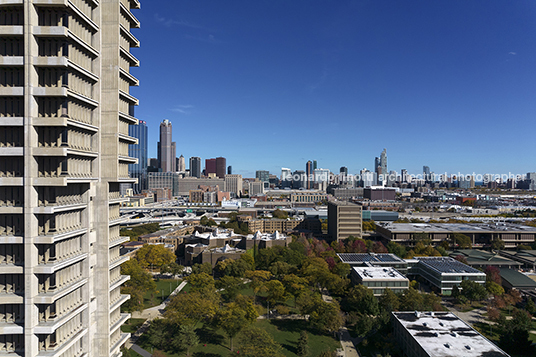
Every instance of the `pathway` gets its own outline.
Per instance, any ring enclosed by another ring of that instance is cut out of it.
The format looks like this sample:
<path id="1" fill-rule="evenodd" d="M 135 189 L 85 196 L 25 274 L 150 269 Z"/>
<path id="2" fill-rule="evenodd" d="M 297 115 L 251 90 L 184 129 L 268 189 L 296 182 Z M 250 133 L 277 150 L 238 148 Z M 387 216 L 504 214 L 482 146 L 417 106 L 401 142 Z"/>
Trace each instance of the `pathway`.
<path id="1" fill-rule="evenodd" d="M 340 330 L 340 342 L 342 347 L 344 351 L 344 356 L 347 357 L 360 357 L 359 353 L 355 346 L 358 344 L 357 339 L 352 338 L 349 332 L 346 327 L 342 327 Z"/>

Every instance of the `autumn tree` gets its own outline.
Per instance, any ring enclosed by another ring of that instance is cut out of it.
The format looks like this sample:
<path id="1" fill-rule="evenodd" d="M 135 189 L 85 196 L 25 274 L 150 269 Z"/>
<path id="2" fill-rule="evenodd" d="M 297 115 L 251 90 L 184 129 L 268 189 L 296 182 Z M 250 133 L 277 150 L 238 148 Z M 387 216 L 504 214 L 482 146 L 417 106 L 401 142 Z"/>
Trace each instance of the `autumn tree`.
<path id="1" fill-rule="evenodd" d="M 149 273 L 142 269 L 137 260 L 132 259 L 127 261 L 121 265 L 121 275 L 130 275 L 130 279 L 121 287 L 121 293 L 128 294 L 132 297 L 122 305 L 125 310 L 130 311 L 143 311 L 143 304 L 144 300 L 143 295 L 148 292 L 156 293 L 156 284 Z"/>
<path id="2" fill-rule="evenodd" d="M 238 278 L 230 276 L 225 276 L 216 281 L 215 286 L 217 289 L 221 290 L 220 293 L 223 299 L 228 302 L 234 300 L 238 294 L 240 290 L 243 285 L 243 281 Z"/>
<path id="3" fill-rule="evenodd" d="M 255 301 L 258 293 L 265 290 L 265 283 L 270 279 L 272 275 L 269 271 L 259 270 L 254 270 L 246 272 L 246 278 L 251 281 L 250 286 L 253 290 L 254 294 Z"/>
<path id="4" fill-rule="evenodd" d="M 200 273 L 196 274 L 192 274 L 188 276 L 187 280 L 190 285 L 190 292 L 198 292 L 196 291 L 205 292 L 211 292 L 215 290 L 215 283 L 214 278 L 206 273 Z"/>
<path id="5" fill-rule="evenodd" d="M 219 295 L 215 291 L 201 290 L 178 294 L 172 297 L 166 308 L 164 315 L 167 318 L 178 323 L 190 325 L 195 327 L 199 322 L 203 321 L 212 320 L 215 316 L 219 309 Z"/>
<path id="6" fill-rule="evenodd" d="M 264 330 L 254 327 L 250 327 L 242 332 L 238 337 L 239 353 L 240 356 L 251 357 L 284 357 L 281 346 Z"/>
<path id="7" fill-rule="evenodd" d="M 142 268 L 155 267 L 159 268 L 163 265 L 168 264 L 175 262 L 176 258 L 174 254 L 169 250 L 164 247 L 164 245 L 158 244 L 159 245 L 145 244 L 144 246 L 136 251 L 136 259 Z"/>
<path id="8" fill-rule="evenodd" d="M 314 307 L 314 308 L 310 315 L 309 320 L 312 326 L 321 331 L 330 332 L 338 331 L 344 323 L 340 308 L 337 302 L 328 303 L 323 301 L 319 301 Z"/>
<path id="9" fill-rule="evenodd" d="M 218 312 L 217 319 L 218 326 L 222 328 L 224 332 L 230 339 L 230 350 L 233 351 L 233 339 L 238 333 L 249 325 L 256 321 L 258 315 L 256 310 L 252 303 L 249 299 L 242 297 L 241 300 L 236 302 L 227 304 L 226 307 Z"/>

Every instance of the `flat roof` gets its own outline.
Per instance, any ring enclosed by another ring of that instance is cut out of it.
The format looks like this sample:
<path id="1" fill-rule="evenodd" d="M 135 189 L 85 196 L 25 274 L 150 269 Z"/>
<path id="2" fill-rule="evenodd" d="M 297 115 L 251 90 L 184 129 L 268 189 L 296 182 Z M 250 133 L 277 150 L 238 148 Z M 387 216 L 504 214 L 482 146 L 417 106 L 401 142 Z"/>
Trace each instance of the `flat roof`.
<path id="1" fill-rule="evenodd" d="M 476 274 L 484 276 L 486 274 L 478 270 L 454 259 L 450 257 L 414 257 L 420 262 L 439 272 L 443 274 L 458 274 L 462 273 L 467 274 Z"/>
<path id="2" fill-rule="evenodd" d="M 497 357 L 510 356 L 503 351 L 451 312 L 393 312 L 392 314 L 396 319 L 411 335 L 414 339 L 430 356 L 439 357 L 450 357 L 454 356 L 475 357 Z"/>
<path id="3" fill-rule="evenodd" d="M 395 269 L 390 267 L 353 267 L 353 269 L 359 276 L 363 281 L 378 280 L 402 280 L 407 281 L 409 280 Z"/>
<path id="4" fill-rule="evenodd" d="M 502 232 L 531 233 L 536 234 L 536 227 L 527 226 L 507 223 L 496 224 L 484 223 L 415 223 L 389 223 L 380 227 L 396 233 L 415 232 L 430 232 L 439 233 L 462 232 Z"/>
<path id="5" fill-rule="evenodd" d="M 328 205 L 343 206 L 352 206 L 361 207 L 361 205 L 358 205 L 358 204 L 346 201 L 330 201 L 329 200 Z"/>
<path id="6" fill-rule="evenodd" d="M 337 255 L 343 263 L 349 263 L 347 264 L 356 263 L 375 262 L 379 263 L 384 262 L 394 262 L 405 263 L 405 261 L 394 254 L 386 253 L 338 253 Z"/>
<path id="7" fill-rule="evenodd" d="M 475 264 L 482 265 L 496 265 L 500 266 L 505 265 L 512 265 L 521 266 L 522 264 L 518 262 L 499 255 L 498 254 L 482 250 L 474 249 L 460 249 L 449 252 L 449 256 L 454 257 L 461 255 L 465 257 L 469 265 Z"/>

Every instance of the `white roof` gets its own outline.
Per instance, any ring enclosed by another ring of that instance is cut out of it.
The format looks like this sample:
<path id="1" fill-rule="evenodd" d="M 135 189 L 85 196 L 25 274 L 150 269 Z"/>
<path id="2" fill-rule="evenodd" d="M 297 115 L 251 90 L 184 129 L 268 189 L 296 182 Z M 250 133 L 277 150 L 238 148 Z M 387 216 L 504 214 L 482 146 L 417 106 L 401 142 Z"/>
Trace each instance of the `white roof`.
<path id="1" fill-rule="evenodd" d="M 380 280 L 402 280 L 407 281 L 409 280 L 395 269 L 390 267 L 353 267 L 353 269 L 360 277 L 363 281 Z"/>
<path id="2" fill-rule="evenodd" d="M 451 312 L 393 312 L 394 316 L 397 320 L 412 336 L 425 351 L 428 355 L 436 357 L 448 357 L 457 356 L 472 357 L 491 356 L 495 357 L 508 356 L 507 354 Z"/>

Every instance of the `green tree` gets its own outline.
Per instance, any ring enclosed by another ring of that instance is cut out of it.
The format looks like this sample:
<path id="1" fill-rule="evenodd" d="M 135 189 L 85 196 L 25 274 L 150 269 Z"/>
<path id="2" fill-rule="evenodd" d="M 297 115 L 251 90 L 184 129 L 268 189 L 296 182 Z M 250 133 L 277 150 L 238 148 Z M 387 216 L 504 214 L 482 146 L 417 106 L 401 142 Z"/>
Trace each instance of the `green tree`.
<path id="1" fill-rule="evenodd" d="M 276 280 L 272 280 L 265 283 L 266 288 L 267 292 L 267 300 L 274 306 L 278 302 L 285 302 L 290 296 L 286 291 L 284 285 L 280 281 Z"/>
<path id="2" fill-rule="evenodd" d="M 218 323 L 230 340 L 230 350 L 233 351 L 233 338 L 243 329 L 255 321 L 258 315 L 254 307 L 249 300 L 242 300 L 242 304 L 234 303 L 227 304 L 225 308 L 220 310 L 217 317 Z"/>
<path id="3" fill-rule="evenodd" d="M 288 214 L 287 212 L 280 209 L 277 209 L 272 212 L 272 216 L 275 218 L 282 219 L 286 219 L 288 218 Z"/>
<path id="4" fill-rule="evenodd" d="M 382 310 L 390 312 L 399 310 L 400 302 L 398 297 L 391 289 L 387 288 L 386 288 L 383 293 L 379 298 L 379 304 Z"/>
<path id="5" fill-rule="evenodd" d="M 234 300 L 238 294 L 243 285 L 242 280 L 238 278 L 230 276 L 224 276 L 215 282 L 215 287 L 221 290 L 220 294 L 221 294 L 223 299 L 228 302 Z"/>
<path id="6" fill-rule="evenodd" d="M 299 337 L 297 345 L 297 355 L 300 357 L 307 357 L 309 354 L 308 335 L 306 331 L 302 330 Z"/>
<path id="7" fill-rule="evenodd" d="M 500 285 L 492 281 L 486 281 L 486 290 L 492 295 L 496 296 L 500 296 L 504 294 L 505 292 L 504 288 Z"/>
<path id="8" fill-rule="evenodd" d="M 272 274 L 277 277 L 280 278 L 285 275 L 290 273 L 294 268 L 295 267 L 283 261 L 277 261 L 273 263 L 272 263 L 269 269 Z"/>
<path id="9" fill-rule="evenodd" d="M 405 291 L 403 295 L 400 298 L 400 311 L 416 311 L 423 310 L 424 303 L 424 299 L 421 293 L 417 290 L 411 287 Z"/>
<path id="10" fill-rule="evenodd" d="M 198 291 L 203 292 L 210 292 L 215 290 L 215 283 L 214 278 L 206 273 L 200 273 L 196 274 L 192 274 L 188 276 L 187 280 L 190 285 L 190 292 L 194 292 Z"/>
<path id="11" fill-rule="evenodd" d="M 175 335 L 174 333 L 171 340 L 171 344 L 175 350 L 176 349 L 180 351 L 186 351 L 186 356 L 190 356 L 190 349 L 196 346 L 199 342 L 199 338 L 196 333 L 194 327 L 190 325 L 181 325 Z"/>
<path id="12" fill-rule="evenodd" d="M 451 241 L 453 245 L 454 248 L 469 249 L 473 248 L 472 247 L 472 243 L 471 238 L 463 234 L 459 233 L 452 233 L 451 236 Z"/>
<path id="13" fill-rule="evenodd" d="M 251 327 L 242 332 L 238 338 L 239 350 L 240 356 L 251 357 L 283 357 L 282 348 L 266 331 L 259 328 Z"/>
<path id="14" fill-rule="evenodd" d="M 491 241 L 491 248 L 494 250 L 501 250 L 505 249 L 505 243 L 502 239 L 498 238 L 493 238 Z"/>
<path id="15" fill-rule="evenodd" d="M 246 278 L 251 281 L 250 286 L 253 290 L 254 294 L 254 299 L 256 302 L 256 297 L 258 293 L 265 290 L 265 283 L 270 279 L 272 275 L 269 271 L 259 270 L 254 270 L 246 272 Z"/>
<path id="16" fill-rule="evenodd" d="M 219 295 L 214 291 L 210 292 L 204 291 L 191 291 L 188 293 L 183 293 L 175 295 L 168 304 L 165 311 L 164 316 L 173 322 L 190 325 L 195 327 L 200 321 L 211 321 L 216 315 L 219 309 Z"/>
<path id="17" fill-rule="evenodd" d="M 343 301 L 343 306 L 346 311 L 357 311 L 367 315 L 377 315 L 379 311 L 378 301 L 374 295 L 372 290 L 362 285 L 356 285 L 349 289 L 349 290 Z"/>
<path id="18" fill-rule="evenodd" d="M 128 311 L 143 310 L 143 294 L 149 292 L 156 293 L 156 284 L 149 273 L 142 269 L 137 260 L 131 259 L 121 265 L 121 275 L 130 275 L 130 279 L 125 283 L 121 289 L 123 293 L 131 295 L 131 298 L 122 306 Z"/>
<path id="19" fill-rule="evenodd" d="M 141 267 L 146 268 L 152 267 L 159 268 L 163 265 L 169 264 L 175 262 L 176 258 L 174 254 L 169 250 L 160 244 L 156 245 L 146 244 L 141 248 L 136 251 L 136 257 Z"/>
<path id="20" fill-rule="evenodd" d="M 318 292 L 314 292 L 309 289 L 305 289 L 295 300 L 295 303 L 301 315 L 305 315 L 309 314 L 310 315 L 317 305 L 322 302 L 322 297 Z"/>
<path id="21" fill-rule="evenodd" d="M 480 301 L 485 299 L 489 296 L 485 286 L 470 280 L 463 280 L 460 286 L 462 290 L 461 294 L 465 297 L 470 301 Z"/>
<path id="22" fill-rule="evenodd" d="M 403 258 L 406 256 L 407 252 L 406 248 L 403 246 L 395 242 L 391 241 L 387 244 L 386 248 L 388 249 L 388 252 L 396 255 L 401 258 Z"/>
<path id="23" fill-rule="evenodd" d="M 287 292 L 294 297 L 294 301 L 296 302 L 296 298 L 304 292 L 307 288 L 307 280 L 296 275 L 292 274 L 288 274 L 283 277 L 282 282 L 285 288 L 286 292 Z"/>
<path id="24" fill-rule="evenodd" d="M 529 338 L 529 334 L 532 324 L 532 318 L 530 314 L 523 310 L 514 309 L 511 320 L 506 320 L 503 316 L 499 322 L 500 336 L 500 345 L 508 352 L 517 355 L 530 356 L 534 356 L 535 351 Z"/>
<path id="25" fill-rule="evenodd" d="M 212 266 L 210 263 L 206 262 L 207 263 L 199 264 L 194 264 L 192 267 L 192 274 L 205 273 L 209 275 L 212 275 Z"/>
<path id="26" fill-rule="evenodd" d="M 373 317 L 369 315 L 358 313 L 357 320 L 355 326 L 355 330 L 356 334 L 360 337 L 365 337 L 373 330 L 374 326 L 374 317 Z"/>
<path id="27" fill-rule="evenodd" d="M 319 301 L 321 302 L 317 303 L 310 315 L 309 320 L 312 326 L 321 331 L 331 332 L 338 331 L 344 323 L 340 308 L 337 302 L 328 303 L 323 301 Z"/>

